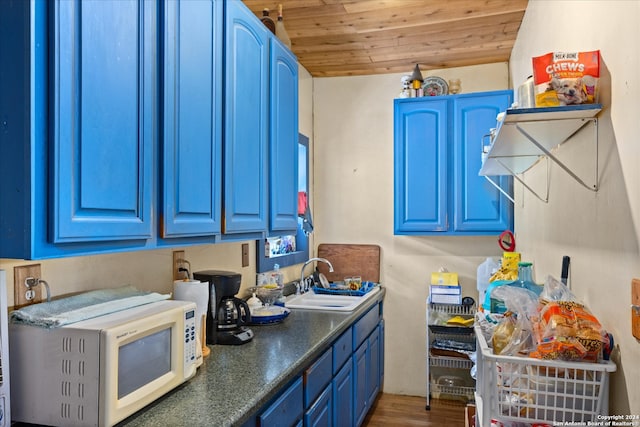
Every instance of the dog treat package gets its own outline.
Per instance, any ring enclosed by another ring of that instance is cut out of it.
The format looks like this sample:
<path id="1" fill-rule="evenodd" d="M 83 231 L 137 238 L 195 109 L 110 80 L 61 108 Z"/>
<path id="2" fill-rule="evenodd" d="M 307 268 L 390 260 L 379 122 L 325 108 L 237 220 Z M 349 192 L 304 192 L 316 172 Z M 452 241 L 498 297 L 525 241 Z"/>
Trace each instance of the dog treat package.
<path id="1" fill-rule="evenodd" d="M 593 103 L 597 102 L 598 86 L 600 71 L 600 54 L 598 50 L 589 52 L 554 52 L 541 56 L 533 58 L 533 71 L 535 90 L 535 107 L 546 107 Z"/>

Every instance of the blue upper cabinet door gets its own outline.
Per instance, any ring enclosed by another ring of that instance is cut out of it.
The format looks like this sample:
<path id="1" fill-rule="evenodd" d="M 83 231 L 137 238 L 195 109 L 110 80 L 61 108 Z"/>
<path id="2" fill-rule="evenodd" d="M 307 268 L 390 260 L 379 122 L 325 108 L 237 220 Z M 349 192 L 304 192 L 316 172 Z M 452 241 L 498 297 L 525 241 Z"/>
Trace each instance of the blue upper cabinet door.
<path id="1" fill-rule="evenodd" d="M 446 99 L 438 98 L 427 101 L 420 99 L 395 101 L 394 122 L 394 226 L 395 234 L 419 234 L 430 231 L 438 232 L 447 230 L 447 172 L 448 104 Z"/>
<path id="2" fill-rule="evenodd" d="M 298 137 L 298 67 L 296 58 L 275 39 L 271 38 L 271 56 L 270 153 L 270 231 L 275 232 L 290 231 L 295 232 L 298 224 L 297 217 Z"/>
<path id="3" fill-rule="evenodd" d="M 219 234 L 221 230 L 221 191 L 222 85 L 222 39 L 223 35 L 222 0 L 166 0 L 164 4 L 163 35 L 163 102 L 162 167 L 161 172 L 162 192 L 160 225 L 161 237 L 200 236 Z"/>
<path id="4" fill-rule="evenodd" d="M 223 228 L 225 233 L 266 232 L 267 226 L 267 198 L 268 180 L 267 169 L 268 107 L 269 79 L 268 30 L 241 1 L 230 1 L 226 3 L 225 96 L 224 171 L 224 205 Z"/>
<path id="5" fill-rule="evenodd" d="M 156 76 L 154 61 L 156 56 L 156 5 L 140 0 L 124 0 L 81 2 L 77 0 L 66 0 L 53 3 L 53 47 L 51 66 L 50 132 L 52 152 L 51 175 L 52 200 L 50 222 L 51 240 L 56 243 L 140 239 L 149 239 L 152 235 L 153 148 L 155 135 L 154 105 Z"/>
<path id="6" fill-rule="evenodd" d="M 463 95 L 453 98 L 453 145 L 454 149 L 453 162 L 454 232 L 477 232 L 473 234 L 499 232 L 513 228 L 513 204 L 503 195 L 484 177 L 478 175 L 481 165 L 481 147 L 483 136 L 489 134 L 489 129 L 496 126 L 496 116 L 510 107 L 512 100 L 512 90 Z M 512 185 L 512 177 L 493 177 L 503 188 L 510 189 Z"/>

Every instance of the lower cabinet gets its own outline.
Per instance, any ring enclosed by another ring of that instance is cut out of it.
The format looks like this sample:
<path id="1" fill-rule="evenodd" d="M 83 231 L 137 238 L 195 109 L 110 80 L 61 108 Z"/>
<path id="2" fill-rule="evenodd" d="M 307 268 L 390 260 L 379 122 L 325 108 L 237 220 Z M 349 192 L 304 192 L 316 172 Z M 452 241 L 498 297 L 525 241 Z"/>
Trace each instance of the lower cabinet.
<path id="1" fill-rule="evenodd" d="M 383 367 L 383 325 L 381 304 L 376 304 L 337 339 L 295 380 L 279 394 L 275 400 L 260 411 L 256 421 L 260 427 L 305 425 L 303 426 L 341 426 L 348 427 L 361 425 L 381 388 Z M 252 420 L 244 425 L 254 425 Z"/>
<path id="2" fill-rule="evenodd" d="M 362 343 L 353 356 L 353 369 L 354 391 L 355 425 L 360 425 L 371 407 L 380 389 L 380 339 L 379 328 L 376 327 L 369 337 Z"/>

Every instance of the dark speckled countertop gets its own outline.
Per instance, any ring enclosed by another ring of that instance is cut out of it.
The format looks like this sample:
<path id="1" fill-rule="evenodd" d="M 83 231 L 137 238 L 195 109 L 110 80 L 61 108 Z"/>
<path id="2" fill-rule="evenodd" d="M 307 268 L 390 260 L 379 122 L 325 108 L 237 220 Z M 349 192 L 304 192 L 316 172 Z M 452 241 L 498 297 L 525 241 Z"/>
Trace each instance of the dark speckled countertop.
<path id="1" fill-rule="evenodd" d="M 275 396 L 277 392 L 310 364 L 316 358 L 344 331 L 373 305 L 384 298 L 385 290 L 381 289 L 378 295 L 351 313 L 293 309 L 288 317 L 281 324 L 250 326 L 255 335 L 251 342 L 238 346 L 210 346 L 211 352 L 193 378 L 122 422 L 117 426 L 226 426 L 242 424 Z"/>

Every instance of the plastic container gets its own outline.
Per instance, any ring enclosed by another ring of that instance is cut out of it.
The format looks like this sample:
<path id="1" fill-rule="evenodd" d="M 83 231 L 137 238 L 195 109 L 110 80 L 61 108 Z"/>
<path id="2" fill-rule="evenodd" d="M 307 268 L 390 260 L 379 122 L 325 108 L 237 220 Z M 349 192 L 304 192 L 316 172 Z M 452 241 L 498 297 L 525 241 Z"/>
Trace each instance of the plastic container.
<path id="1" fill-rule="evenodd" d="M 477 364 L 476 401 L 481 426 L 491 426 L 491 419 L 528 423 L 538 423 L 543 422 L 555 425 L 586 425 L 590 421 L 599 421 L 598 415 L 608 415 L 609 381 L 610 373 L 616 371 L 616 364 L 610 361 L 604 361 L 597 363 L 545 360 L 523 357 L 495 355 L 489 347 L 479 326 L 474 326 L 477 340 Z"/>
<path id="2" fill-rule="evenodd" d="M 528 262 L 518 262 L 518 281 L 513 284 L 525 289 L 529 290 L 533 292 L 539 296 L 543 290 L 542 286 L 536 284 L 533 280 L 532 263 Z"/>
<path id="3" fill-rule="evenodd" d="M 478 266 L 477 271 L 477 289 L 479 293 L 479 297 L 478 301 L 484 301 L 485 299 L 486 292 L 490 284 L 489 280 L 494 273 L 498 270 L 500 266 L 498 262 L 492 258 L 488 257 L 485 261 Z"/>

